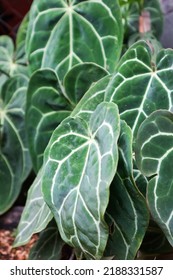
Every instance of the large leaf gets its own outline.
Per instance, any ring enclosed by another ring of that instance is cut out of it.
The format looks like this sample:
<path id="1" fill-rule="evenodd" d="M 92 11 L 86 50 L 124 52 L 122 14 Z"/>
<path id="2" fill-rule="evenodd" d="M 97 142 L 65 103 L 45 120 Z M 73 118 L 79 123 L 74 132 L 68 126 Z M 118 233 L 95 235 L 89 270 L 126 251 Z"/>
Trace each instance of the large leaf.
<path id="1" fill-rule="evenodd" d="M 38 174 L 29 191 L 26 204 L 18 228 L 18 233 L 14 245 L 15 246 L 23 245 L 28 242 L 31 236 L 35 233 L 40 231 L 45 228 L 51 216 L 50 211 L 46 205 L 42 197 L 41 186 L 41 178 L 42 176 L 41 171 Z M 77 115 L 83 118 L 88 121 L 91 117 L 91 113 L 95 110 L 98 104 L 104 100 L 104 96 L 105 90 L 109 82 L 110 77 L 104 77 L 100 82 L 93 85 L 87 93 L 79 103 L 73 113 L 73 115 Z M 50 77 L 51 71 L 44 70 L 43 73 L 47 73 L 46 77 L 51 81 Z M 39 78 L 39 70 L 35 77 Z M 56 78 L 55 80 L 55 85 L 57 85 Z M 30 127 L 30 132 L 32 135 L 32 131 Z M 29 117 L 32 118 L 32 113 Z M 34 86 L 34 81 L 32 82 L 33 86 Z M 45 81 L 47 84 L 46 78 Z M 90 108 L 90 110 L 87 109 Z M 37 213 L 37 215 L 34 214 Z"/>
<path id="2" fill-rule="evenodd" d="M 55 130 L 46 150 L 44 163 L 43 190 L 44 198 L 50 207 L 57 222 L 61 236 L 66 243 L 80 249 L 90 258 L 101 258 L 107 242 L 108 234 L 108 229 L 104 219 L 105 212 L 109 198 L 109 186 L 115 174 L 118 160 L 117 141 L 119 134 L 119 116 L 116 104 L 102 102 L 96 109 L 92 115 L 88 124 L 83 120 L 78 117 L 74 118 L 68 118 Z"/>
<path id="3" fill-rule="evenodd" d="M 1 36 L 0 37 L 0 73 L 3 73 L 9 77 L 12 77 L 17 74 L 23 74 L 28 75 L 26 64 L 26 63 L 27 62 L 22 59 L 24 55 L 24 51 L 23 51 L 19 54 L 20 53 L 15 50 L 14 44 L 11 38 L 5 35 Z"/>
<path id="4" fill-rule="evenodd" d="M 127 126 L 125 122 L 121 122 L 121 131 L 118 143 L 119 151 L 119 160 L 117 172 L 111 185 L 110 194 L 110 198 L 107 213 L 110 229 L 110 237 L 109 237 L 105 253 L 105 256 L 111 256 L 115 259 L 134 259 L 144 237 L 148 224 L 149 218 L 147 206 L 144 198 L 138 190 L 134 182 L 133 176 L 132 174 L 133 170 L 132 157 L 132 134 L 131 129 Z"/>
<path id="5" fill-rule="evenodd" d="M 139 130 L 137 139 L 136 150 L 136 160 L 138 167 L 145 176 L 152 177 L 149 181 L 147 191 L 147 197 L 151 213 L 154 219 L 162 229 L 171 245 L 173 246 L 173 166 L 171 163 L 173 159 L 173 114 L 170 112 L 165 110 L 161 110 L 155 112 L 143 122 Z"/>
<path id="6" fill-rule="evenodd" d="M 110 73 L 114 71 L 116 63 L 120 56 L 122 44 L 122 23 L 120 13 L 119 5 L 117 0 L 101 1 L 88 0 L 84 1 L 74 0 L 75 1 L 59 0 L 51 0 L 47 1 L 39 0 L 35 0 L 30 11 L 30 15 L 29 26 L 27 36 L 27 52 L 30 64 L 30 70 L 33 72 L 41 68 L 51 68 L 55 70 L 61 83 L 66 73 L 76 64 L 84 62 L 94 62 L 108 70 Z"/>
<path id="7" fill-rule="evenodd" d="M 46 205 L 42 197 L 41 186 L 41 173 L 39 172 L 29 191 L 26 204 L 18 228 L 18 233 L 14 245 L 15 246 L 23 245 L 28 242 L 31 236 L 35 233 L 45 228 L 50 218 L 51 214 L 49 215 L 50 211 Z M 92 113 L 96 108 L 98 104 L 104 100 L 104 96 L 105 90 L 110 80 L 110 77 L 106 77 L 99 81 L 101 82 L 94 84 L 87 93 L 82 99 L 76 107 L 72 114 L 75 116 L 75 114 L 88 121 L 90 118 Z M 42 70 L 37 72 L 36 76 L 39 81 L 39 73 L 46 73 L 43 79 L 47 84 L 46 77 L 51 81 L 51 74 L 53 73 L 52 77 L 55 77 L 55 74 L 51 71 L 46 70 Z M 31 80 L 34 88 L 34 75 Z M 56 77 L 54 81 L 56 86 L 57 84 Z M 28 131 L 32 134 L 31 126 L 29 131 L 29 128 Z M 32 114 L 30 114 L 30 118 L 32 118 Z M 40 141 L 43 142 L 42 138 Z M 34 214 L 37 213 L 37 215 Z"/>
<path id="8" fill-rule="evenodd" d="M 34 167 L 36 173 L 41 168 L 43 159 L 43 153 L 54 130 L 66 117 L 70 115 L 73 109 L 87 90 L 89 89 L 90 85 L 108 74 L 104 69 L 97 65 L 92 63 L 84 63 L 73 67 L 67 74 L 64 80 L 64 87 L 63 92 L 58 80 L 56 73 L 50 69 L 39 70 L 34 73 L 30 80 L 27 97 L 27 103 L 26 120 L 29 143 L 30 150 Z"/>
<path id="9" fill-rule="evenodd" d="M 152 53 L 148 45 L 145 42 L 141 41 L 132 46 L 121 59 L 117 72 L 113 78 L 108 90 L 107 93 L 106 101 L 110 101 L 115 102 L 118 106 L 120 111 L 121 119 L 124 119 L 132 129 L 134 136 L 134 140 L 135 140 L 138 129 L 141 123 L 154 111 L 158 109 L 165 109 L 170 110 L 173 105 L 172 93 L 173 87 L 173 81 L 172 77 L 173 73 L 173 50 L 169 49 L 160 51 L 157 56 L 156 62 L 152 61 Z"/>
<path id="10" fill-rule="evenodd" d="M 56 224 L 54 220 L 50 222 L 48 226 L 40 235 L 38 240 L 34 246 L 31 250 L 29 255 L 29 259 L 32 260 L 60 260 L 62 257 L 62 249 L 64 245 L 64 243 L 61 238 Z"/>
<path id="11" fill-rule="evenodd" d="M 20 191 L 22 183 L 27 177 L 31 167 L 30 159 L 29 154 L 27 147 L 27 142 L 25 130 L 25 113 L 26 93 L 28 82 L 27 77 L 19 75 L 14 77 L 7 80 L 3 86 L 0 93 L 0 183 L 1 181 L 0 190 L 0 213 L 2 213 L 9 209 L 16 199 Z"/>
<path id="12" fill-rule="evenodd" d="M 44 229 L 45 229 L 49 222 L 52 218 L 53 217 L 50 210 L 45 202 L 44 203 L 43 196 L 41 190 L 42 169 L 41 169 L 33 183 L 30 188 L 28 192 L 27 200 L 21 217 L 20 222 L 17 229 L 17 233 L 13 246 L 15 247 L 27 244 L 30 239 L 34 233 L 36 233 L 40 232 Z"/>

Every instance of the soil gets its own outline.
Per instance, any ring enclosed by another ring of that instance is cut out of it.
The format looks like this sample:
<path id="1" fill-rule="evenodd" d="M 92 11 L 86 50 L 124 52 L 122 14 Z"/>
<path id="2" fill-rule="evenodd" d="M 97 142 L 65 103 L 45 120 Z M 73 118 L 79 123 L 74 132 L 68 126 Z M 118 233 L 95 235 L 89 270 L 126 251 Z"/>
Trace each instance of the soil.
<path id="1" fill-rule="evenodd" d="M 27 260 L 29 255 L 30 250 L 35 243 L 37 241 L 38 237 L 37 235 L 33 235 L 33 236 L 28 244 L 24 246 L 16 247 L 18 248 L 13 248 L 12 245 L 14 241 L 14 231 L 7 230 L 3 229 L 1 229 L 0 232 L 0 260 Z"/>
<path id="2" fill-rule="evenodd" d="M 26 260 L 28 259 L 29 253 L 32 247 L 38 239 L 38 235 L 36 234 L 32 237 L 29 243 L 24 246 L 22 246 L 15 248 L 12 247 L 15 238 L 15 234 L 17 226 L 19 222 L 23 208 L 18 206 L 13 208 L 8 212 L 2 216 L 0 218 L 0 260 Z"/>

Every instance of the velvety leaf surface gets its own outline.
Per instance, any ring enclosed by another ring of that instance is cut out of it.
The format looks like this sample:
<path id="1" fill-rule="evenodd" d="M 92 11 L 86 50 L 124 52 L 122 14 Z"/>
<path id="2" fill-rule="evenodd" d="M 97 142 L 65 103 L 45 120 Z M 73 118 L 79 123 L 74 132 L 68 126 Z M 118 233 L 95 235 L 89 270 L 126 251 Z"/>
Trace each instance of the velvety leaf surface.
<path id="1" fill-rule="evenodd" d="M 18 233 L 15 241 L 14 246 L 24 245 L 30 238 L 35 232 L 38 232 L 45 228 L 51 216 L 49 208 L 46 205 L 43 199 L 41 189 L 41 173 L 39 172 L 29 191 L 24 211 L 20 221 L 18 229 Z M 76 115 L 75 114 L 88 121 L 90 118 L 92 113 L 96 108 L 98 104 L 104 100 L 104 96 L 105 90 L 110 80 L 110 77 L 105 77 L 98 83 L 92 86 L 76 107 L 72 114 Z M 40 82 L 42 77 L 43 82 L 40 83 L 44 86 L 44 80 L 47 86 L 47 78 L 55 88 L 57 91 L 57 80 L 55 75 L 53 71 L 43 70 L 37 72 L 31 79 L 32 83 L 29 84 L 32 85 L 32 89 L 34 89 L 35 81 L 37 85 L 39 80 Z M 34 110 L 29 116 L 32 121 L 28 123 L 29 138 L 32 133 L 31 124 L 35 121 L 32 118 L 32 113 L 34 114 Z M 38 106 L 46 111 L 46 103 L 41 106 L 40 102 L 40 98 L 38 98 Z M 41 143 L 38 143 L 38 147 L 43 143 L 43 139 L 40 138 Z M 50 94 L 49 87 L 45 87 L 45 88 Z M 35 108 L 37 107 L 36 102 L 32 102 L 35 104 Z M 49 97 L 45 98 L 45 103 L 48 98 Z M 60 114 L 60 110 L 56 115 Z M 34 132 L 36 137 L 36 131 Z M 39 215 L 35 215 L 36 212 Z M 43 136 L 46 137 L 46 134 Z M 51 113 L 51 107 L 50 110 Z"/>
<path id="2" fill-rule="evenodd" d="M 120 259 L 124 260 L 129 259 L 134 259 L 141 244 L 145 234 L 148 225 L 149 217 L 147 206 L 144 198 L 138 190 L 134 182 L 133 176 L 132 174 L 133 170 L 132 159 L 132 134 L 131 130 L 123 120 L 121 123 L 121 131 L 120 136 L 118 141 L 119 153 L 119 160 L 117 172 L 111 185 L 110 192 L 110 197 L 109 204 L 107 210 L 107 214 L 110 231 L 110 235 L 108 241 L 105 253 L 105 256 L 111 256 L 115 259 Z"/>
<path id="3" fill-rule="evenodd" d="M 30 13 L 29 27 L 27 35 L 27 52 L 30 63 L 30 69 L 32 73 L 40 68 L 50 68 L 55 70 L 60 81 L 62 82 L 65 75 L 74 65 L 85 62 L 94 62 L 108 70 L 109 72 L 113 72 L 120 55 L 122 44 L 122 38 L 123 34 L 122 29 L 122 24 L 118 2 L 117 0 L 101 1 L 102 0 L 96 1 L 92 0 L 80 1 L 76 0 L 72 1 L 60 0 L 35 0 L 31 8 Z"/>
<path id="4" fill-rule="evenodd" d="M 36 233 L 40 232 L 44 229 L 45 229 L 49 222 L 52 218 L 53 216 L 46 203 L 44 202 L 43 197 L 41 190 L 41 185 L 42 171 L 41 169 L 37 176 L 30 188 L 28 192 L 27 199 L 17 230 L 17 234 L 13 245 L 15 247 L 27 244 L 34 233 Z"/>
<path id="5" fill-rule="evenodd" d="M 75 66 L 69 71 L 65 77 L 64 82 L 64 86 L 66 93 L 72 104 L 77 105 L 77 104 L 87 91 L 93 83 L 95 83 L 102 78 L 107 75 L 108 75 L 108 72 L 103 68 L 96 64 L 92 63 L 82 63 L 84 64 L 79 64 Z"/>
<path id="6" fill-rule="evenodd" d="M 56 224 L 54 220 L 52 221 L 51 221 L 45 230 L 41 233 L 37 242 L 31 250 L 29 256 L 29 260 L 60 260 L 62 256 L 62 248 L 64 245 L 64 243 L 61 238 Z"/>
<path id="7" fill-rule="evenodd" d="M 0 93 L 0 213 L 4 212 L 10 208 L 16 199 L 21 189 L 21 185 L 28 175 L 30 171 L 31 167 L 29 152 L 27 146 L 27 142 L 25 130 L 25 120 L 24 122 L 25 115 L 26 93 L 28 82 L 27 77 L 20 75 L 14 77 L 7 80 L 3 86 Z"/>
<path id="8" fill-rule="evenodd" d="M 41 167 L 43 159 L 43 154 L 46 147 L 54 129 L 58 126 L 60 122 L 70 115 L 72 108 L 70 103 L 65 97 L 62 93 L 55 73 L 51 70 L 47 69 L 43 70 L 39 70 L 31 77 L 28 89 L 27 96 L 26 124 L 30 150 L 33 164 L 34 168 L 37 172 Z"/>
<path id="9" fill-rule="evenodd" d="M 116 104 L 102 102 L 96 109 L 92 115 L 88 124 L 79 117 L 73 118 L 69 117 L 63 122 L 60 125 L 54 132 L 45 153 L 44 168 L 44 173 L 42 187 L 45 200 L 51 209 L 58 225 L 61 236 L 66 243 L 82 250 L 88 258 L 98 259 L 102 257 L 107 241 L 108 235 L 108 228 L 104 220 L 104 216 L 109 198 L 109 186 L 116 171 L 118 156 L 117 142 L 119 134 L 119 116 Z"/>
<path id="10" fill-rule="evenodd" d="M 110 101 L 115 102 L 118 106 L 120 111 L 121 119 L 124 119 L 131 128 L 134 136 L 134 142 L 139 127 L 142 122 L 154 111 L 158 109 L 164 109 L 171 110 L 173 103 L 173 81 L 172 77 L 173 73 L 173 50 L 169 49 L 160 51 L 157 56 L 156 61 L 152 61 L 152 55 L 151 51 L 146 43 L 141 40 L 132 46 L 121 59 L 117 72 L 114 76 L 107 92 L 106 101 Z"/>
<path id="11" fill-rule="evenodd" d="M 108 74 L 104 69 L 97 65 L 92 63 L 85 63 L 73 67 L 67 74 L 64 81 L 64 87 L 62 88 L 59 83 L 56 73 L 50 69 L 39 70 L 34 73 L 30 80 L 27 96 L 27 100 L 26 121 L 29 144 L 31 154 L 34 168 L 36 172 L 41 168 L 43 161 L 43 153 L 54 130 L 61 122 L 63 120 L 70 115 L 73 109 L 84 94 L 89 89 L 90 85 Z"/>
<path id="12" fill-rule="evenodd" d="M 173 176 L 173 167 L 172 163 L 173 153 L 173 115 L 171 112 L 164 110 L 160 110 L 155 112 L 144 121 L 141 126 L 138 133 L 136 148 L 136 160 L 138 167 L 145 176 L 152 177 L 149 181 L 147 191 L 147 196 L 150 210 L 152 215 L 154 219 L 162 229 L 171 245 L 173 245 Z"/>
<path id="13" fill-rule="evenodd" d="M 83 119 L 87 122 L 89 121 L 92 114 L 100 103 L 101 103 L 105 100 L 105 96 L 106 92 L 109 87 L 109 83 L 111 79 L 111 75 L 110 75 L 103 78 L 91 86 L 72 112 L 71 115 L 73 117 L 79 117 Z"/>

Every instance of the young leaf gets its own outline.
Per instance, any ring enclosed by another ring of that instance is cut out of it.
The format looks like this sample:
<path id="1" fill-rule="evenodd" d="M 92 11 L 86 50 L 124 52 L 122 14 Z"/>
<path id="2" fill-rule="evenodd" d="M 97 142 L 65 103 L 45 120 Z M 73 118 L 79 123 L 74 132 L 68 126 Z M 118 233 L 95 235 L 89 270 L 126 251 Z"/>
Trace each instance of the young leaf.
<path id="1" fill-rule="evenodd" d="M 60 260 L 62 256 L 62 249 L 64 245 L 64 243 L 61 238 L 56 224 L 54 220 L 52 221 L 51 221 L 45 230 L 41 233 L 37 242 L 31 250 L 29 255 L 29 259 L 32 260 Z"/>
<path id="2" fill-rule="evenodd" d="M 44 198 L 51 209 L 58 225 L 61 236 L 66 243 L 82 250 L 88 258 L 98 259 L 102 257 L 106 244 L 108 236 L 108 229 L 104 219 L 105 212 L 109 198 L 109 186 L 116 171 L 118 156 L 117 141 L 119 134 L 119 116 L 116 104 L 103 102 L 99 105 L 91 116 L 89 124 L 78 117 L 74 118 L 70 117 L 65 120 L 54 132 L 48 145 L 45 153 L 44 166 L 44 172 L 42 186 Z"/>
<path id="3" fill-rule="evenodd" d="M 0 92 L 0 183 L 1 181 L 0 190 L 0 212 L 1 214 L 10 208 L 16 199 L 20 191 L 23 182 L 29 174 L 31 167 L 29 152 L 27 146 L 27 142 L 25 130 L 25 120 L 24 122 L 25 114 L 26 93 L 28 82 L 26 77 L 21 75 L 18 75 L 9 79 L 5 82 Z"/>
<path id="4" fill-rule="evenodd" d="M 139 248 L 141 244 L 147 228 L 149 219 L 148 211 L 144 197 L 140 193 L 135 185 L 132 173 L 133 172 L 132 155 L 132 134 L 131 130 L 123 120 L 121 123 L 121 131 L 118 143 L 119 151 L 119 160 L 117 172 L 111 185 L 110 192 L 110 197 L 109 204 L 107 210 L 107 214 L 111 231 L 110 234 L 105 252 L 105 256 L 111 256 L 115 259 L 134 259 Z"/>
<path id="5" fill-rule="evenodd" d="M 34 233 L 42 232 L 43 228 L 44 230 L 52 218 L 53 217 L 50 210 L 45 202 L 44 203 L 43 196 L 41 190 L 42 169 L 41 169 L 38 174 L 36 178 L 30 188 L 28 192 L 27 200 L 17 229 L 17 234 L 14 242 L 13 247 L 15 247 L 27 244 L 30 239 Z"/>
<path id="6" fill-rule="evenodd" d="M 148 186 L 147 193 L 147 197 L 151 213 L 154 219 L 162 229 L 171 245 L 173 246 L 173 177 L 173 165 L 171 164 L 173 156 L 173 114 L 170 112 L 165 110 L 161 110 L 153 113 L 144 121 L 140 127 L 137 138 L 136 147 L 136 158 L 137 166 L 145 176 L 152 177 L 149 181 Z"/>
<path id="7" fill-rule="evenodd" d="M 29 143 L 30 150 L 35 171 L 38 172 L 42 165 L 43 161 L 43 153 L 54 130 L 61 122 L 63 120 L 70 115 L 73 109 L 87 90 L 88 90 L 92 83 L 96 82 L 107 74 L 107 73 L 104 69 L 97 65 L 92 63 L 84 63 L 73 67 L 67 74 L 64 80 L 64 88 L 62 89 L 58 81 L 56 73 L 50 69 L 39 70 L 34 73 L 30 80 L 27 96 L 27 100 L 26 121 Z"/>
<path id="8" fill-rule="evenodd" d="M 158 109 L 164 109 L 171 110 L 173 105 L 172 98 L 173 81 L 172 77 L 173 73 L 173 50 L 169 49 L 160 51 L 157 56 L 156 62 L 155 66 L 152 61 L 151 51 L 146 43 L 141 41 L 133 45 L 122 58 L 116 73 L 107 92 L 106 101 L 111 101 L 116 103 L 120 111 L 121 119 L 124 119 L 131 128 L 134 136 L 134 142 L 140 124 L 154 111 Z"/>
<path id="9" fill-rule="evenodd" d="M 32 73 L 41 68 L 50 68 L 55 70 L 61 83 L 66 74 L 74 65 L 85 62 L 93 62 L 105 68 L 110 72 L 114 71 L 116 63 L 118 60 L 121 52 L 122 42 L 122 22 L 120 14 L 120 10 L 118 0 L 100 1 L 88 0 L 84 1 L 49 0 L 50 1 L 35 0 L 31 8 L 30 13 L 29 26 L 27 36 L 27 53 L 30 64 L 30 69 Z"/>

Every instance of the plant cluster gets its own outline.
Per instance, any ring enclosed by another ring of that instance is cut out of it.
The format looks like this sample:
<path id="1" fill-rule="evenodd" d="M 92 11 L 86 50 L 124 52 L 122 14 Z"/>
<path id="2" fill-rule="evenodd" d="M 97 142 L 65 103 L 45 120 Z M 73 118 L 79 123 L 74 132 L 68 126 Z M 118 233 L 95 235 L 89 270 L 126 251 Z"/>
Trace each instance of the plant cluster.
<path id="1" fill-rule="evenodd" d="M 35 171 L 36 177 L 28 192 L 27 201 L 18 228 L 14 246 L 25 245 L 34 233 L 40 233 L 38 242 L 30 252 L 30 259 L 63 259 L 63 251 L 66 247 L 76 259 L 129 259 L 154 257 L 162 253 L 172 251 L 173 241 L 173 165 L 170 164 L 173 157 L 173 116 L 172 112 L 173 96 L 173 49 L 162 49 L 159 39 L 162 28 L 162 14 L 159 1 L 79 0 L 34 0 L 29 13 L 22 23 L 18 32 L 15 46 L 8 36 L 0 36 L 0 214 L 4 213 L 11 207 L 21 191 L 22 184 L 32 169 Z"/>

